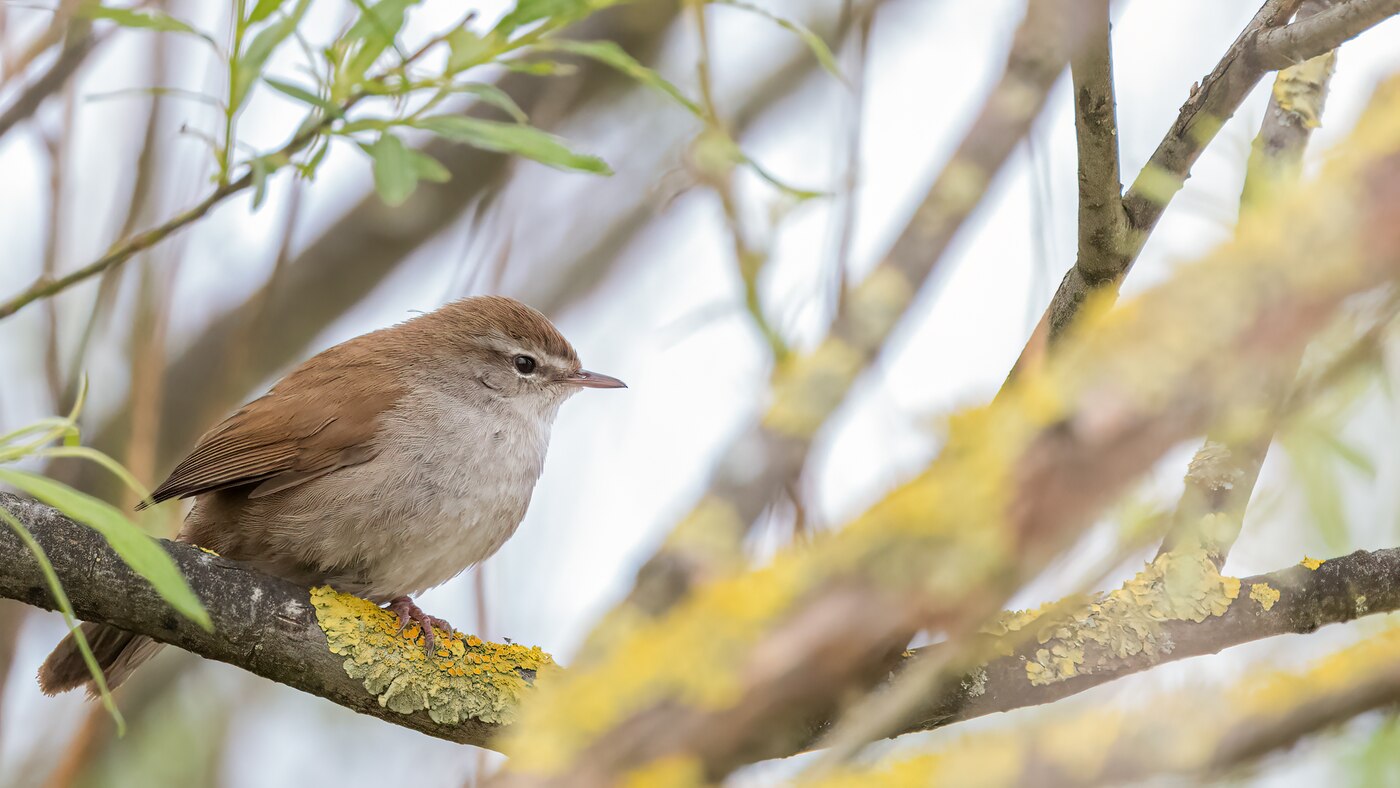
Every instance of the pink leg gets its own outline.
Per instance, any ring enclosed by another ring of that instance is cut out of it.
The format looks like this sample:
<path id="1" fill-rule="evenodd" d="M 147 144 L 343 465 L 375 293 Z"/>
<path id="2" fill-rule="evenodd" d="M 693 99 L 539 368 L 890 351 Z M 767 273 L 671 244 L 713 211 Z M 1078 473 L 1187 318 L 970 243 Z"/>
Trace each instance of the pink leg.
<path id="1" fill-rule="evenodd" d="M 423 635 L 425 652 L 432 655 L 434 649 L 434 640 L 433 627 L 439 628 L 450 636 L 454 631 L 452 627 L 446 620 L 425 614 L 408 596 L 402 596 L 391 601 L 386 608 L 397 615 L 399 620 L 398 633 L 402 633 L 411 621 L 419 624 Z"/>

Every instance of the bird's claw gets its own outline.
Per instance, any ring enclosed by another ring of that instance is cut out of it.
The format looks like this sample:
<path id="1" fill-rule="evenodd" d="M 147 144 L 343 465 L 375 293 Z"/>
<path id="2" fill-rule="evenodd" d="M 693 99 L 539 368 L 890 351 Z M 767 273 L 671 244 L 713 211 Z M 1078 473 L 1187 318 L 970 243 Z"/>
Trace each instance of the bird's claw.
<path id="1" fill-rule="evenodd" d="M 435 641 L 433 631 L 434 627 L 439 628 L 450 637 L 453 632 L 453 628 L 446 620 L 425 614 L 409 597 L 405 596 L 394 599 L 387 605 L 387 609 L 397 615 L 399 624 L 395 634 L 402 634 L 410 622 L 418 623 L 423 636 L 425 653 L 431 655 L 435 649 L 434 645 Z"/>

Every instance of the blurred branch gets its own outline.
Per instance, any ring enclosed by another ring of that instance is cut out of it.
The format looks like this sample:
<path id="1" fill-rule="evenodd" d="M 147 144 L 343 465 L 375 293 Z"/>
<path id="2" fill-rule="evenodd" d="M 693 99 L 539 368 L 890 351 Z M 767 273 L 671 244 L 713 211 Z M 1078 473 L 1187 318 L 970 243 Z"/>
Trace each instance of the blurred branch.
<path id="1" fill-rule="evenodd" d="M 815 435 L 841 403 L 858 375 L 874 360 L 922 284 L 930 277 L 955 234 L 982 199 L 998 171 L 1031 126 L 1052 86 L 1083 39 L 1107 18 L 1104 3 L 1066 3 L 1059 0 L 1032 0 L 1012 43 L 1004 73 L 987 98 L 961 142 L 883 261 L 842 303 L 826 340 L 809 356 L 789 359 L 774 371 L 774 403 L 765 416 L 736 439 L 724 452 L 708 490 L 663 546 L 641 569 L 628 600 L 593 632 L 595 641 L 609 643 L 611 623 L 625 622 L 635 615 L 658 616 L 686 595 L 694 584 L 735 562 L 743 536 L 762 511 L 802 470 Z"/>
<path id="2" fill-rule="evenodd" d="M 72 521 L 47 506 L 0 492 L 0 505 L 20 520 L 42 546 L 60 578 L 77 614 L 83 619 L 113 624 L 327 699 L 358 712 L 455 742 L 483 745 L 500 726 L 474 719 L 452 724 L 436 722 L 426 710 L 405 714 L 387 707 L 358 680 L 347 675 L 345 657 L 332 653 L 306 589 L 185 544 L 162 542 L 211 614 L 215 629 L 210 633 L 173 611 L 144 578 L 132 571 L 95 531 Z M 54 610 L 37 561 L 10 529 L 0 535 L 0 596 Z M 404 651 L 421 655 L 421 644 L 402 637 Z M 384 654 L 386 662 L 396 655 Z"/>
<path id="3" fill-rule="evenodd" d="M 1400 704 L 1400 664 L 1394 657 L 1400 645 L 1400 629 L 1393 628 L 1335 653 L 1305 671 L 1253 671 L 1235 687 L 1190 688 L 1136 700 L 1133 710 L 1110 708 L 1083 710 L 1048 721 L 1015 726 L 1007 730 L 971 734 L 925 755 L 898 756 L 872 767 L 849 769 L 814 784 L 826 786 L 908 785 L 899 775 L 917 774 L 921 784 L 991 788 L 1032 783 L 1041 786 L 1075 786 L 1135 784 L 1149 777 L 1170 774 L 1221 778 L 1230 769 L 1371 710 Z"/>
<path id="4" fill-rule="evenodd" d="M 1272 396 L 1278 368 L 1353 297 L 1400 278 L 1400 77 L 1382 84 L 1353 134 L 1310 188 L 1245 216 L 1239 235 L 1122 309 L 1100 313 L 1039 371 L 1019 379 L 992 405 L 955 416 L 939 457 L 923 472 L 837 532 L 800 549 L 787 549 L 754 571 L 728 570 L 660 619 L 623 609 L 606 632 L 606 649 L 596 648 L 522 709 L 521 735 L 507 734 L 508 774 L 521 785 L 554 780 L 606 783 L 667 765 L 717 780 L 742 763 L 792 750 L 812 717 L 833 714 L 839 704 L 883 679 L 888 661 L 920 630 L 943 635 L 953 647 L 965 646 L 1008 597 L 1076 541 L 1107 504 L 1180 441 L 1245 413 Z M 673 665 L 644 658 L 657 653 L 679 658 Z"/>
<path id="5" fill-rule="evenodd" d="M 1071 63 L 1078 151 L 1078 252 L 1076 266 L 1085 280 L 1094 281 L 1126 266 L 1121 259 L 1127 224 L 1122 197 L 1110 27 L 1106 19 L 1099 27 L 1100 37 L 1092 41 Z"/>
<path id="6" fill-rule="evenodd" d="M 1198 621 L 1162 613 L 1163 573 L 1127 582 L 1119 606 L 1099 600 L 1068 624 L 1056 621 L 1051 639 L 1037 640 L 970 673 L 956 689 L 921 708 L 904 732 L 926 730 L 993 713 L 1050 702 L 1155 666 L 1282 634 L 1310 632 L 1322 626 L 1400 609 L 1400 547 L 1303 564 L 1233 582 L 1235 594 L 1224 609 Z M 451 724 L 434 722 L 427 713 L 404 714 L 382 706 L 376 696 L 346 674 L 345 659 L 330 652 L 326 636 L 308 598 L 307 590 L 181 543 L 164 543 L 213 616 L 216 631 L 208 634 L 172 612 L 146 582 L 122 564 L 98 534 L 43 505 L 0 492 L 0 505 L 19 518 L 44 548 L 81 618 L 115 624 L 318 696 L 360 712 L 451 741 L 486 746 L 503 725 L 472 720 Z M 37 563 L 10 530 L 0 532 L 0 596 L 51 609 Z M 1039 664 L 1036 651 L 1052 649 L 1061 654 L 1066 643 L 1079 658 L 1073 675 L 1049 678 L 1028 671 L 1027 664 Z M 905 666 L 939 646 L 900 657 Z M 1112 638 L 1135 638 L 1133 653 L 1116 653 L 1129 642 Z M 1027 633 L 1042 625 L 1033 618 L 1020 626 Z M 809 742 L 826 727 L 821 723 L 812 726 Z"/>
<path id="7" fill-rule="evenodd" d="M 108 34 L 93 35 L 88 21 L 80 20 L 69 24 L 62 48 L 55 60 L 44 73 L 37 77 L 4 109 L 0 111 L 0 137 L 6 134 L 12 127 L 31 116 L 48 97 L 61 90 L 94 49 L 107 38 Z"/>
<path id="8" fill-rule="evenodd" d="M 1232 544 L 1240 532 L 1247 507 L 1279 421 L 1283 397 L 1267 406 L 1263 423 L 1246 435 L 1213 429 L 1192 460 L 1180 500 L 1173 515 L 1173 525 L 1161 547 L 1161 552 L 1195 544 L 1206 549 L 1218 566 L 1223 566 Z M 1303 156 L 1313 129 L 1319 125 L 1336 59 L 1334 50 L 1278 72 L 1261 128 L 1253 143 L 1241 197 L 1241 212 L 1255 210 L 1282 191 L 1296 184 L 1301 174 Z M 1342 0 L 1305 0 L 1298 13 L 1299 22 L 1347 5 Z M 1291 378 L 1296 374 L 1301 351 L 1285 373 Z"/>

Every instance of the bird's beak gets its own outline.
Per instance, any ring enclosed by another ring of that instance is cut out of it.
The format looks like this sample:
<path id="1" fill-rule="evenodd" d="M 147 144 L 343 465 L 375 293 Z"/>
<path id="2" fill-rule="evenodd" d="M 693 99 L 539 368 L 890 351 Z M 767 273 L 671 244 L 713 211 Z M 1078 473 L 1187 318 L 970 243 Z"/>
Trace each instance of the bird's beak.
<path id="1" fill-rule="evenodd" d="M 563 383 L 584 388 L 593 388 L 604 389 L 627 388 L 624 382 L 616 378 L 606 375 L 585 370 L 580 370 L 564 379 Z"/>

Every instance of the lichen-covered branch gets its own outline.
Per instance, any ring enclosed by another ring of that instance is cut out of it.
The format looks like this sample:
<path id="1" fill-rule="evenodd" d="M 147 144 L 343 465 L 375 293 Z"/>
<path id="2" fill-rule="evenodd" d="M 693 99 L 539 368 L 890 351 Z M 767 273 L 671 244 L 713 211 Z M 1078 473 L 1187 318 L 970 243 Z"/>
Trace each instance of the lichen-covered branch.
<path id="1" fill-rule="evenodd" d="M 1160 550 L 1168 551 L 1183 543 L 1203 547 L 1221 567 L 1239 532 L 1260 471 L 1273 438 L 1283 401 L 1281 395 L 1277 402 L 1268 403 L 1258 428 L 1233 434 L 1218 430 L 1209 435 L 1191 463 L 1182 495 L 1173 516 L 1173 525 Z M 1263 122 L 1251 148 L 1240 204 L 1242 212 L 1254 210 L 1297 182 L 1301 173 L 1303 155 L 1313 130 L 1319 125 L 1336 59 L 1335 49 L 1278 72 Z M 1306 20 L 1337 6 L 1339 0 L 1306 0 L 1298 12 L 1298 20 Z"/>
<path id="2" fill-rule="evenodd" d="M 1078 158 L 1078 249 L 1076 265 L 1085 281 L 1098 281 L 1126 267 L 1122 257 L 1127 221 L 1123 207 L 1110 28 L 1106 21 L 1100 27 L 1099 36 L 1085 47 L 1071 62 Z"/>
<path id="3" fill-rule="evenodd" d="M 615 626 L 626 627 L 631 618 L 657 616 L 682 599 L 697 582 L 733 566 L 745 533 L 766 506 L 801 472 L 814 436 L 842 402 L 859 374 L 874 360 L 919 289 L 935 269 L 956 233 L 979 203 L 1002 166 L 1029 129 L 1049 91 L 1073 55 L 1107 18 L 1106 3 L 1032 0 L 1011 45 L 1006 68 L 959 145 L 883 261 L 845 298 L 826 339 L 810 354 L 790 357 L 774 371 L 774 402 L 764 416 L 736 439 L 723 454 L 707 492 L 678 526 L 662 549 L 642 568 L 627 600 L 594 632 L 589 648 L 611 641 Z"/>
<path id="4" fill-rule="evenodd" d="M 540 669 L 553 664 L 538 648 L 489 643 L 458 634 L 429 660 L 415 628 L 396 636 L 395 617 L 365 601 L 323 589 L 308 590 L 189 545 L 163 542 L 210 614 L 215 628 L 208 632 L 173 611 L 145 580 L 124 564 L 97 533 L 42 504 L 0 492 L 0 505 L 21 521 L 48 555 L 79 618 L 122 627 L 327 699 L 344 707 L 441 738 L 488 747 L 499 729 L 514 718 L 517 703 Z M 10 528 L 0 528 L 0 596 L 54 610 L 39 564 Z"/>
<path id="5" fill-rule="evenodd" d="M 1045 366 L 1014 381 L 995 403 L 955 417 L 940 455 L 928 469 L 841 530 L 800 549 L 785 550 L 760 570 L 731 572 L 699 588 L 663 619 L 625 618 L 606 649 L 561 676 L 524 709 L 521 726 L 508 734 L 509 773 L 520 782 L 610 781 L 638 770 L 685 767 L 713 779 L 749 760 L 792 748 L 805 720 L 833 711 L 840 699 L 877 684 L 890 657 L 920 628 L 945 634 L 953 644 L 968 640 L 1011 594 L 1077 538 L 1103 507 L 1178 442 L 1253 409 L 1275 394 L 1279 367 L 1349 299 L 1400 277 L 1400 78 L 1383 84 L 1354 132 L 1311 186 L 1243 217 L 1236 237 L 1157 288 L 1114 310 L 1093 310 Z"/>
<path id="6" fill-rule="evenodd" d="M 1133 783 L 1156 775 L 1175 774 L 1200 778 L 1222 776 L 1229 768 L 1289 745 L 1303 737 L 1370 710 L 1400 704 L 1400 662 L 1394 658 L 1400 646 L 1400 628 L 1393 628 L 1335 653 L 1303 671 L 1263 671 L 1232 687 L 1188 689 L 1139 701 L 1137 712 L 1113 707 L 1083 710 L 1057 717 L 1051 724 L 1028 724 L 997 731 L 968 735 L 933 753 L 896 758 L 871 768 L 850 768 L 807 783 L 826 787 L 895 785 L 978 786 L 982 788 L 1023 785 L 1071 786 Z"/>
<path id="7" fill-rule="evenodd" d="M 1070 614 L 1005 613 L 989 632 L 1014 647 L 968 674 L 942 697 L 929 699 L 902 731 L 927 730 L 990 714 L 1052 702 L 1165 663 L 1218 652 L 1237 645 L 1279 635 L 1310 633 L 1323 626 L 1400 609 L 1400 548 L 1361 552 L 1325 561 L 1310 558 L 1285 569 L 1244 578 L 1223 577 L 1200 553 L 1164 554 L 1116 591 L 1076 604 L 1071 601 L 1045 606 L 1049 610 L 1070 610 Z M 1016 633 L 1031 635 L 1017 641 Z"/>

